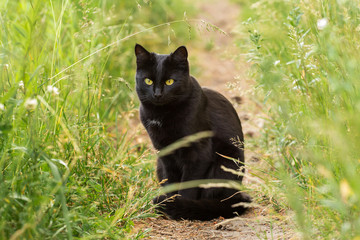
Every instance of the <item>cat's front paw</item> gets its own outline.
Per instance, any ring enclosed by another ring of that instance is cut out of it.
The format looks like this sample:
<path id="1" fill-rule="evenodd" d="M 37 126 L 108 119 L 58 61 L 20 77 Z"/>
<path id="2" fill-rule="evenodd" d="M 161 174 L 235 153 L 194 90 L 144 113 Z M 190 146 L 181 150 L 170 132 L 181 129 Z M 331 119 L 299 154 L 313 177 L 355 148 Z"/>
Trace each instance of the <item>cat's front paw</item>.
<path id="1" fill-rule="evenodd" d="M 157 206 L 155 208 L 157 212 L 172 219 L 181 219 L 181 215 L 179 211 L 177 209 L 177 205 L 178 201 L 177 195 L 165 196 L 167 195 L 161 195 L 153 199 L 153 203 Z"/>

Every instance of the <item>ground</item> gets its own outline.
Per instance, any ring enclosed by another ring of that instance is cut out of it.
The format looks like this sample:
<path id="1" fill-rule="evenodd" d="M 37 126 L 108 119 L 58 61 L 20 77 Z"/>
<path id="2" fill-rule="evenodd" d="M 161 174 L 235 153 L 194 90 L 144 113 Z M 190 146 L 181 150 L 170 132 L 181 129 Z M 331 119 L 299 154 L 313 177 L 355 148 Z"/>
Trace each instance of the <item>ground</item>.
<path id="1" fill-rule="evenodd" d="M 215 25 L 225 31 L 228 34 L 219 34 L 219 32 L 208 31 L 203 28 L 199 27 L 200 34 L 204 41 L 200 44 L 194 44 L 194 46 L 188 46 L 191 66 L 191 60 L 195 61 L 199 74 L 195 76 L 201 85 L 217 90 L 231 100 L 239 115 L 242 122 L 245 138 L 257 138 L 263 125 L 263 118 L 261 106 L 254 101 L 254 82 L 246 76 L 250 66 L 240 52 L 238 47 L 234 45 L 233 35 L 238 34 L 237 24 L 240 11 L 239 6 L 227 0 L 218 1 L 214 0 L 196 2 L 200 11 L 198 17 Z M 262 239 L 298 239 L 286 215 L 269 213 L 273 211 L 270 206 L 262 203 L 251 209 L 243 216 L 231 219 L 219 219 L 211 221 L 176 221 L 167 219 L 163 217 L 146 219 L 135 223 L 135 229 L 150 230 L 147 239 Z M 245 149 L 246 163 L 251 164 L 258 164 L 261 160 L 257 152 Z M 259 179 L 245 176 L 244 185 L 249 186 L 258 184 Z"/>
<path id="2" fill-rule="evenodd" d="M 206 240 L 229 239 L 239 239 L 243 240 L 262 239 L 298 239 L 287 223 L 278 221 L 269 217 L 262 207 L 261 208 L 253 209 L 246 214 L 240 217 L 224 220 L 218 219 L 210 221 L 189 221 L 187 220 L 177 221 L 161 218 L 150 218 L 136 223 L 136 229 L 150 230 L 147 239 L 158 239 L 195 240 Z"/>

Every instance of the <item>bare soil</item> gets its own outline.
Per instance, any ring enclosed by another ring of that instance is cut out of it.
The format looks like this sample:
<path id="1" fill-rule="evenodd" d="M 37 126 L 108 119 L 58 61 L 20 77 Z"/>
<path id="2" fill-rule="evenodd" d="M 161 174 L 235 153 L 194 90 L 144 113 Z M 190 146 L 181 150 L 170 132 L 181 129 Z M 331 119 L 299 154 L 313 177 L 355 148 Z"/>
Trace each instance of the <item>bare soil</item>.
<path id="1" fill-rule="evenodd" d="M 260 105 L 256 103 L 254 95 L 254 81 L 248 78 L 247 73 L 250 67 L 240 52 L 238 47 L 234 45 L 234 37 L 238 32 L 240 7 L 228 0 L 208 0 L 195 2 L 200 10 L 198 17 L 217 26 L 226 32 L 227 34 L 207 30 L 199 26 L 202 42 L 187 46 L 190 54 L 190 65 L 196 65 L 199 70 L 196 77 L 200 84 L 218 91 L 231 100 L 239 115 L 242 122 L 245 139 L 251 138 L 255 139 L 259 136 L 259 132 L 263 125 L 263 112 Z M 179 221 L 169 220 L 164 217 L 152 218 L 135 222 L 135 231 L 140 229 L 149 231 L 147 239 L 245 239 L 299 239 L 286 217 L 279 214 L 272 214 L 273 209 L 269 206 L 263 204 L 255 207 L 242 216 L 231 219 L 218 219 L 211 221 Z M 258 165 L 261 160 L 256 152 L 245 149 L 246 163 Z M 244 177 L 244 185 L 249 186 L 258 184 L 259 179 Z"/>
<path id="2" fill-rule="evenodd" d="M 149 218 L 145 220 L 136 222 L 136 227 L 143 230 L 150 230 L 147 239 L 152 239 L 193 240 L 206 240 L 229 239 L 249 240 L 256 239 L 297 239 L 287 223 L 279 222 L 275 219 L 270 218 L 261 208 L 257 208 L 250 211 L 246 214 L 240 217 L 225 220 L 221 219 L 217 219 L 210 221 L 190 221 L 188 220 L 176 221 L 163 218 Z"/>

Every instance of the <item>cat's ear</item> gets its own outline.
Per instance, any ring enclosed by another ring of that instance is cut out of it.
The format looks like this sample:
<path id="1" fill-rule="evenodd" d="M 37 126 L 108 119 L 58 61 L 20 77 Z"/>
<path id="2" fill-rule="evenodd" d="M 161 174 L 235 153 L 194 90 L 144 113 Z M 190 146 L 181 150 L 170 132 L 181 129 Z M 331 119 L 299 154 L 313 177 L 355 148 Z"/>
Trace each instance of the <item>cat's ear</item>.
<path id="1" fill-rule="evenodd" d="M 136 44 L 135 47 L 135 53 L 137 60 L 138 61 L 142 61 L 146 60 L 150 57 L 150 53 L 143 47 L 139 44 Z"/>
<path id="2" fill-rule="evenodd" d="M 181 46 L 175 50 L 176 51 L 171 54 L 171 55 L 173 59 L 180 61 L 186 61 L 188 56 L 188 52 L 185 46 Z"/>

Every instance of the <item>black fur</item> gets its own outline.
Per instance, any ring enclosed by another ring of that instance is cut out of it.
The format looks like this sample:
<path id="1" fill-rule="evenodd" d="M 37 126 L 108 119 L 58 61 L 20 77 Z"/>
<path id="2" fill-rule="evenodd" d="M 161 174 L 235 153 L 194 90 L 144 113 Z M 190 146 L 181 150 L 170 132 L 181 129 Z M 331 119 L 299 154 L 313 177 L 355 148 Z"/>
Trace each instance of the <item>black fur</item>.
<path id="1" fill-rule="evenodd" d="M 160 150 L 181 138 L 203 131 L 212 131 L 214 135 L 210 138 L 206 138 L 194 143 L 189 147 L 179 149 L 168 155 L 158 159 L 157 174 L 159 181 L 167 179 L 162 185 L 200 179 L 221 179 L 242 181 L 242 177 L 222 170 L 221 166 L 235 170 L 243 169 L 244 162 L 243 137 L 241 123 L 235 110 L 227 99 L 216 91 L 200 87 L 199 83 L 189 74 L 188 53 L 184 46 L 179 47 L 175 52 L 168 55 L 162 55 L 150 53 L 138 44 L 134 47 L 137 59 L 136 90 L 141 103 L 140 108 L 140 118 L 148 133 L 155 148 Z M 190 188 L 171 193 L 154 199 L 154 203 L 159 204 L 159 210 L 174 219 L 189 219 L 208 220 L 222 216 L 226 218 L 232 217 L 242 213 L 246 208 L 242 206 L 233 208 L 232 205 L 241 202 L 251 202 L 250 198 L 247 194 L 241 193 L 234 189 L 224 188 Z M 146 77 L 153 81 L 153 85 L 147 85 L 144 81 Z M 164 83 L 169 79 L 174 79 L 174 83 L 169 86 Z M 239 160 L 233 161 L 220 156 L 220 154 Z M 233 140 L 239 140 L 235 146 Z M 172 195 L 173 199 L 165 200 Z"/>

